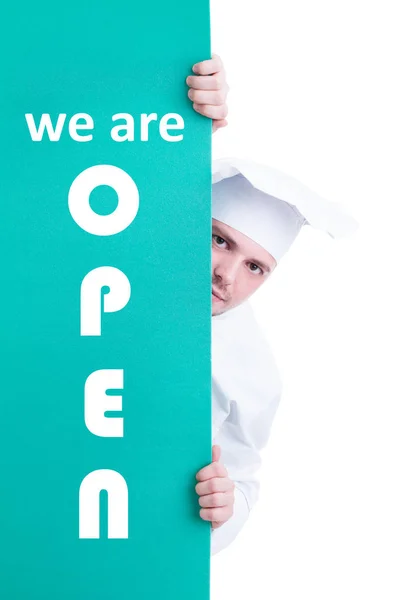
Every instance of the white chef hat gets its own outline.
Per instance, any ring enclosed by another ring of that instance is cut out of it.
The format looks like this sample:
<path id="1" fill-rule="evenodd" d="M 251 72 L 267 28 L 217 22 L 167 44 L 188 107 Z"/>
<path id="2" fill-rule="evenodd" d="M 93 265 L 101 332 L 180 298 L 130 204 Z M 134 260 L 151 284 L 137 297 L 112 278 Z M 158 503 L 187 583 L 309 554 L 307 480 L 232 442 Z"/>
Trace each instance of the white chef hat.
<path id="1" fill-rule="evenodd" d="M 327 233 L 334 238 L 343 237 L 356 229 L 357 223 L 353 218 L 343 212 L 339 205 L 326 200 L 293 178 L 279 171 L 252 161 L 236 158 L 224 158 L 213 161 L 212 217 L 239 231 L 267 250 L 278 262 L 290 247 L 304 224 L 308 224 Z"/>

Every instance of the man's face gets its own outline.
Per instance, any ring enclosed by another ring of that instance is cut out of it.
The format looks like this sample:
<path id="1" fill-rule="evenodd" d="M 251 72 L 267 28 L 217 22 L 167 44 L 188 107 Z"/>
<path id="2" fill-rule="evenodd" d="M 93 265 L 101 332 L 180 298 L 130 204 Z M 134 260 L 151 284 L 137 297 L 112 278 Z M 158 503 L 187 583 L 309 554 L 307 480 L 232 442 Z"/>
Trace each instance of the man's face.
<path id="1" fill-rule="evenodd" d="M 276 261 L 264 248 L 237 230 L 213 218 L 212 235 L 212 316 L 218 315 L 239 305 L 252 295 L 267 278 L 276 266 Z"/>

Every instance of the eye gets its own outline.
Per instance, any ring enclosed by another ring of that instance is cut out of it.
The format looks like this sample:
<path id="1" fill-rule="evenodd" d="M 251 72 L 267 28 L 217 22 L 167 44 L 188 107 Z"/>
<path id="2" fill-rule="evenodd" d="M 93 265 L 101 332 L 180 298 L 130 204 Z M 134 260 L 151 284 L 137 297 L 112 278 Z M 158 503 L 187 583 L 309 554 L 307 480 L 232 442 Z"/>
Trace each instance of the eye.
<path id="1" fill-rule="evenodd" d="M 226 240 L 220 236 L 216 234 L 213 234 L 213 240 L 218 247 L 224 247 L 224 248 L 226 247 L 222 245 L 224 244 L 227 244 Z"/>
<path id="2" fill-rule="evenodd" d="M 252 262 L 249 263 L 249 268 L 252 273 L 261 275 L 262 273 L 263 275 L 263 271 L 259 266 Z"/>

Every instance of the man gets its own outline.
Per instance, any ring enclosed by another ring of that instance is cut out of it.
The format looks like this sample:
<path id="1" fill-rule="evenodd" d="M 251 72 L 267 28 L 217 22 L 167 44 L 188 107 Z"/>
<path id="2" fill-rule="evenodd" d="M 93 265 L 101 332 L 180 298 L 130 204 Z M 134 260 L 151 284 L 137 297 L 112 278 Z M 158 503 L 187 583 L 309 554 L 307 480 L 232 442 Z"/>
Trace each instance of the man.
<path id="1" fill-rule="evenodd" d="M 251 162 L 234 159 L 224 159 L 213 163 L 213 179 L 212 288 L 212 412 L 213 442 L 212 463 L 198 472 L 196 489 L 199 499 L 201 518 L 211 522 L 211 550 L 213 555 L 231 543 L 240 531 L 258 497 L 259 489 L 256 473 L 261 465 L 260 451 L 266 444 L 281 394 L 281 382 L 272 354 L 258 327 L 247 300 L 269 277 L 298 234 L 303 225 L 310 224 L 338 238 L 356 227 L 353 220 L 342 214 L 338 207 L 329 203 L 298 182 L 274 170 Z M 212 59 L 193 66 L 193 70 L 197 75 L 188 77 L 186 81 L 190 88 L 188 94 L 196 111 L 213 120 L 213 132 L 225 126 L 228 112 L 226 101 L 228 90 L 223 64 L 218 56 L 213 55 Z M 221 451 L 224 459 L 220 463 Z"/>
<path id="2" fill-rule="evenodd" d="M 261 464 L 260 451 L 266 444 L 281 392 L 281 384 L 273 357 L 256 323 L 247 300 L 266 281 L 290 247 L 303 225 L 309 224 L 327 232 L 333 237 L 341 237 L 355 228 L 355 221 L 343 214 L 337 205 L 329 203 L 295 180 L 277 171 L 249 161 L 234 159 L 221 159 L 213 164 L 213 199 L 212 206 L 213 224 L 212 247 L 212 400 L 213 446 L 212 463 L 198 472 L 196 489 L 199 499 L 201 518 L 212 523 L 211 538 L 211 550 L 213 555 L 231 543 L 240 531 L 258 497 L 259 485 L 255 475 Z M 223 459 L 220 463 L 221 450 Z"/>

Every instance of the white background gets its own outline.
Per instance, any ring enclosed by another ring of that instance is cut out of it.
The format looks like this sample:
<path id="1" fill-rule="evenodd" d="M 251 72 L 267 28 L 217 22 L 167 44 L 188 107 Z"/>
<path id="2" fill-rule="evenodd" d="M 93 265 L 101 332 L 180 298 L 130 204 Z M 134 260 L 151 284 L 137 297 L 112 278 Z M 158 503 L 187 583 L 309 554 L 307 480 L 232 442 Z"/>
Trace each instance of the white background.
<path id="1" fill-rule="evenodd" d="M 236 542 L 212 559 L 212 600 L 353 600 L 398 600 L 398 295 L 397 291 L 398 267 L 397 215 L 398 197 L 398 23 L 396 1 L 322 0 L 212 0 L 212 49 L 224 59 L 231 88 L 229 126 L 213 136 L 214 157 L 233 155 L 251 157 L 291 174 L 328 199 L 342 203 L 360 222 L 360 230 L 350 239 L 337 242 L 307 226 L 288 255 L 255 299 L 257 314 L 266 331 L 282 373 L 284 392 L 260 470 L 261 496 Z"/>

